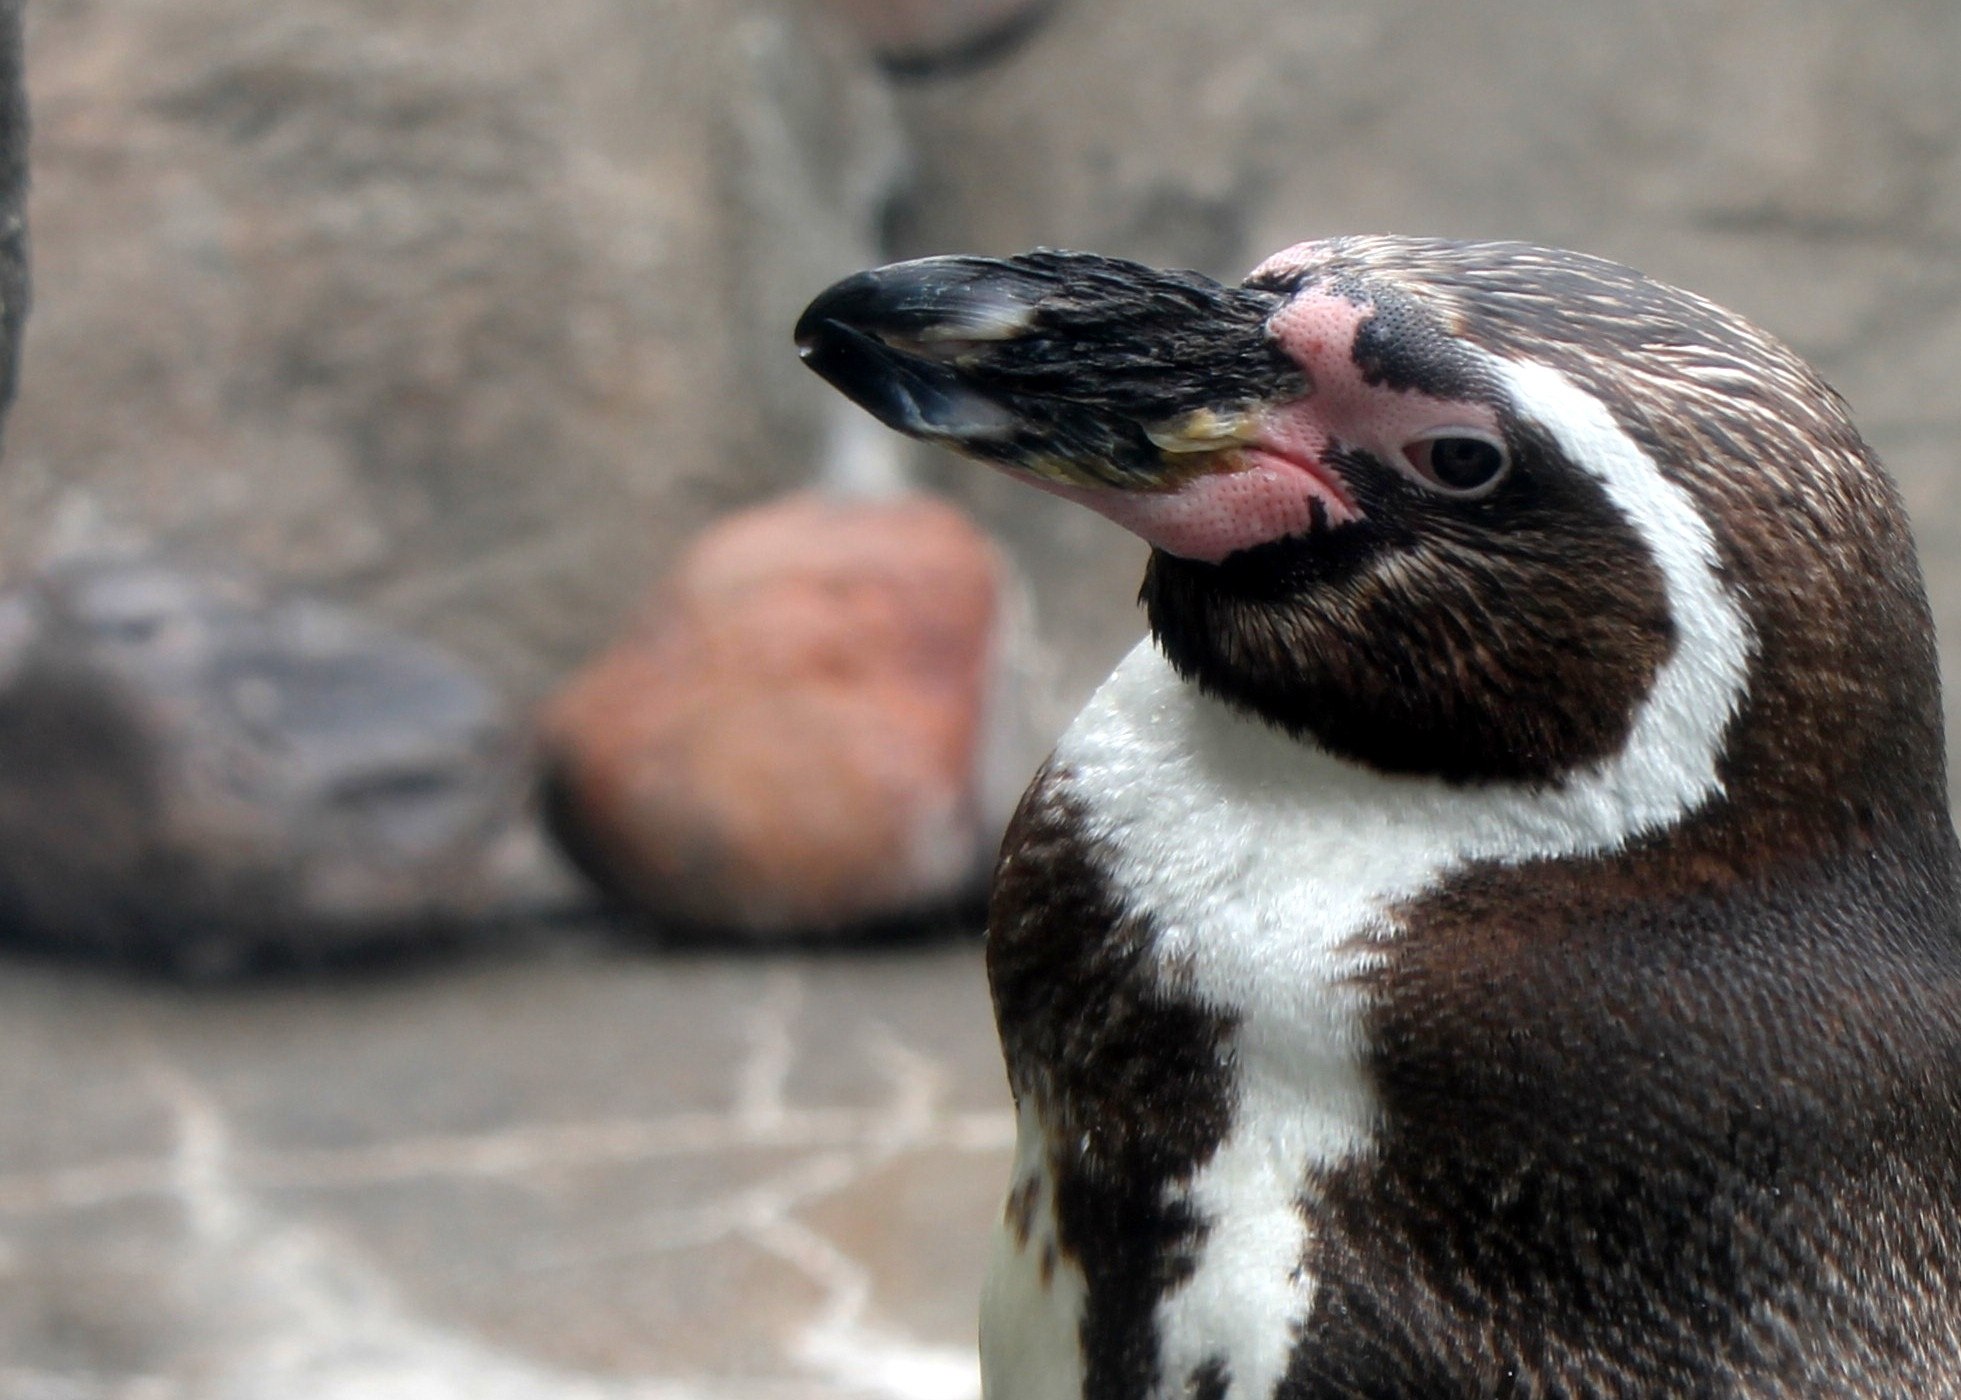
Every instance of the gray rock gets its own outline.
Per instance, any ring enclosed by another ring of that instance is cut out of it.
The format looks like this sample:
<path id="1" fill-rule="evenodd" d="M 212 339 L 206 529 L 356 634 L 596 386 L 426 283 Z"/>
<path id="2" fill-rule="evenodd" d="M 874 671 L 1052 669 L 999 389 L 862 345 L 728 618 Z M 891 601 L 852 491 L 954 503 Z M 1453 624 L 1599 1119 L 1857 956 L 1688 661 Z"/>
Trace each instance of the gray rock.
<path id="1" fill-rule="evenodd" d="M 25 201 L 27 192 L 29 124 L 21 39 L 23 0 L 0 0 L 0 422 L 4 419 L 16 392 L 20 343 L 30 300 Z"/>
<path id="2" fill-rule="evenodd" d="M 36 188 L 43 293 L 0 511 L 0 546 L 12 560 L 130 541 L 180 557 L 244 564 L 385 616 L 468 654 L 520 699 L 534 697 L 610 632 L 674 544 L 721 510 L 810 479 L 833 409 L 797 365 L 786 329 L 813 287 L 876 258 L 873 235 L 900 157 L 889 105 L 870 54 L 794 0 L 646 4 L 638 0 L 414 0 L 380 7 L 351 0 L 67 0 L 30 15 L 39 117 Z"/>
<path id="3" fill-rule="evenodd" d="M 202 579 L 151 562 L 67 563 L 0 602 L 0 935 L 39 946 L 112 954 L 194 975 L 228 972 L 265 961 L 302 962 L 448 937 L 548 897 L 553 877 L 526 804 L 527 747 L 508 710 L 476 675 L 443 652 L 332 605 L 269 595 L 237 579 Z"/>

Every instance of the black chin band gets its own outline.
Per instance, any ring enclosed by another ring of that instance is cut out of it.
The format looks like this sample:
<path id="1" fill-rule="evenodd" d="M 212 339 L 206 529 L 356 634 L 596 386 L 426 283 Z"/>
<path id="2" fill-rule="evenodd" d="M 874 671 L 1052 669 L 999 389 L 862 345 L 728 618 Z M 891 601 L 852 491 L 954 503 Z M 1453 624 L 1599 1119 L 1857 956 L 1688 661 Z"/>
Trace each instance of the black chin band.
<path id="1" fill-rule="evenodd" d="M 1387 540 L 1387 532 L 1371 518 L 1335 526 L 1322 524 L 1305 534 L 1287 536 L 1236 552 L 1213 564 L 1154 551 L 1139 598 L 1148 609 L 1155 595 L 1194 587 L 1250 604 L 1275 605 L 1305 590 L 1340 583 L 1359 574 L 1380 553 Z M 1316 501 L 1317 523 L 1326 517 Z"/>

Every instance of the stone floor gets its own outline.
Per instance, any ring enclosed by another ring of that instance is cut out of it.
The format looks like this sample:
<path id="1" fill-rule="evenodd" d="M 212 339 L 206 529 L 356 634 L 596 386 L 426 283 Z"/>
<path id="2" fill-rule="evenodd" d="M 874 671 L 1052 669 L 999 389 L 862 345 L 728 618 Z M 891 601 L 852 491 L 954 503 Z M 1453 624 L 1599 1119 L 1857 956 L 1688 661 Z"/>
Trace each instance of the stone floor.
<path id="1" fill-rule="evenodd" d="M 551 951 L 332 981 L 192 991 L 28 963 L 0 967 L 0 1400 L 955 1400 L 979 1393 L 973 1343 L 976 1290 L 1012 1139 L 977 949 L 970 945 L 905 954 L 731 959 L 658 956 L 593 939 Z"/>

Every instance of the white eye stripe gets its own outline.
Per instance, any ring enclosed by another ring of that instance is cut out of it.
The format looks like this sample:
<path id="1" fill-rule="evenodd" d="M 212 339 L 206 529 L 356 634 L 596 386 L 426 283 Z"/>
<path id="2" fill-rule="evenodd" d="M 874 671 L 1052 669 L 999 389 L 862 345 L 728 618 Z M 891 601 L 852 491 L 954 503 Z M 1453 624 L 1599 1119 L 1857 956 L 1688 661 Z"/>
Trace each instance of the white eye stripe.
<path id="1" fill-rule="evenodd" d="M 1493 365 L 1518 414 L 1546 430 L 1569 461 L 1596 479 L 1647 549 L 1661 573 L 1678 644 L 1636 714 L 1636 722 L 1620 755 L 1574 788 L 1596 787 L 1629 833 L 1666 824 L 1722 788 L 1715 766 L 1730 720 L 1743 705 L 1755 640 L 1752 628 L 1723 579 L 1713 530 L 1696 504 L 1621 428 L 1604 404 L 1554 368 L 1532 361 L 1493 359 Z"/>

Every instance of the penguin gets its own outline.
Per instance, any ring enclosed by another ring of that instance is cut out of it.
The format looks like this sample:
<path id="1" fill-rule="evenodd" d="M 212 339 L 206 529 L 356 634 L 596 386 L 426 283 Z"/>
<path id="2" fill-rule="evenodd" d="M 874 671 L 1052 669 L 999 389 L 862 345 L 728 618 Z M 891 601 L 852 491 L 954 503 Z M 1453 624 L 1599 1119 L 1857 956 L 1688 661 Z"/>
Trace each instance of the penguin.
<path id="1" fill-rule="evenodd" d="M 990 901 L 987 969 L 1019 1131 L 1013 1174 L 981 1310 L 987 1400 L 1436 1400 L 1440 1397 L 1920 1397 L 1961 1395 L 1961 935 L 1932 625 L 1901 501 L 1836 394 L 1788 348 L 1728 310 L 1597 257 L 1516 244 L 1362 236 L 1296 245 L 1234 285 L 1079 252 L 928 258 L 853 275 L 816 298 L 795 330 L 808 366 L 885 423 L 1105 514 L 1153 546 L 1140 593 L 1150 630 L 1063 734 L 1007 830 Z"/>

